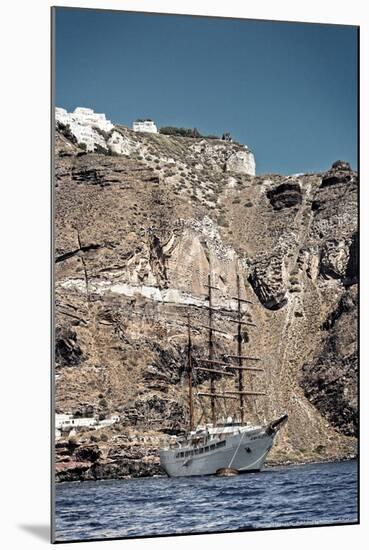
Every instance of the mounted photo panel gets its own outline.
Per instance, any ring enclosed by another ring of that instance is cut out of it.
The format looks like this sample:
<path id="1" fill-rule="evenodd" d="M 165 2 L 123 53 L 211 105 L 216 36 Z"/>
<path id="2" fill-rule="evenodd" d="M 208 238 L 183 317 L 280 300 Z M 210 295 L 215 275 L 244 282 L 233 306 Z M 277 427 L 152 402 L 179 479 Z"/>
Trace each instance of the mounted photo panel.
<path id="1" fill-rule="evenodd" d="M 52 9 L 53 271 L 53 367 L 52 448 L 53 542 L 70 542 L 351 524 L 358 524 L 358 29 L 353 26 L 57 7 Z"/>

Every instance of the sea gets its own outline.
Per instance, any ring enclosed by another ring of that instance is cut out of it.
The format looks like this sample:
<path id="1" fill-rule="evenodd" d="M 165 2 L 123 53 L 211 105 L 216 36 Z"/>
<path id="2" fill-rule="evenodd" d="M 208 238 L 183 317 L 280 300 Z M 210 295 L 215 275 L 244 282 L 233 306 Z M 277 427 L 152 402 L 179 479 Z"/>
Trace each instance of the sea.
<path id="1" fill-rule="evenodd" d="M 87 482 L 60 483 L 56 487 L 55 541 L 69 541 L 205 533 L 285 527 L 356 523 L 358 519 L 357 461 L 340 462 L 278 467 L 270 467 L 259 473 L 244 474 L 233 477 L 218 477 L 214 476 L 179 478 L 159 477 Z"/>

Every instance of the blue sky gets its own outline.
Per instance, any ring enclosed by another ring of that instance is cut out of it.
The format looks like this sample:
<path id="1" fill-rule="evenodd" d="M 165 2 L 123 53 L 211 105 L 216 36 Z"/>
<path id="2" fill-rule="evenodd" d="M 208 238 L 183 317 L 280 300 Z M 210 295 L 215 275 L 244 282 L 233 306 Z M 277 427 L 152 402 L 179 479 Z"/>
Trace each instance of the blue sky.
<path id="1" fill-rule="evenodd" d="M 115 123 L 130 125 L 135 118 L 146 117 L 154 119 L 158 126 L 170 125 L 197 128 L 203 133 L 220 135 L 227 130 L 236 140 L 246 144 L 255 152 L 258 174 L 270 172 L 286 174 L 326 170 L 337 159 L 347 160 L 357 169 L 357 31 L 355 27 L 156 15 L 106 11 L 56 8 L 56 105 L 72 110 L 77 106 L 85 106 L 104 113 Z"/>

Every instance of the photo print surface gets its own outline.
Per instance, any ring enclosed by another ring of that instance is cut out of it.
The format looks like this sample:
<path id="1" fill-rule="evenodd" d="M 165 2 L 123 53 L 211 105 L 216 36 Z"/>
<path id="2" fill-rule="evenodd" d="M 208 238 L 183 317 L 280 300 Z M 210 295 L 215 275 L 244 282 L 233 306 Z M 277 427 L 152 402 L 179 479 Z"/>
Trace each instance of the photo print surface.
<path id="1" fill-rule="evenodd" d="M 53 156 L 54 282 L 53 449 L 53 541 L 62 542 L 358 523 L 357 387 L 358 363 L 358 163 L 357 136 L 358 28 L 352 26 L 264 21 L 66 8 L 53 8 Z"/>

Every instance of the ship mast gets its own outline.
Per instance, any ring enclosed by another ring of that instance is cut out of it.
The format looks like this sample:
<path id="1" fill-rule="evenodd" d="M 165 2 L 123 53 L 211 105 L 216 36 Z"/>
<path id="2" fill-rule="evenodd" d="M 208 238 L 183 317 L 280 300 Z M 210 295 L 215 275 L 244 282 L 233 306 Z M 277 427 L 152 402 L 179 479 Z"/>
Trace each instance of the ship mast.
<path id="1" fill-rule="evenodd" d="M 218 289 L 212 286 L 211 278 L 211 274 L 209 272 L 208 277 L 208 283 L 206 286 L 208 287 L 209 319 L 209 325 L 208 354 L 208 358 L 210 364 L 213 360 L 213 322 L 212 289 Z M 215 426 L 216 422 L 215 405 L 215 381 L 213 373 L 211 373 L 210 380 L 211 407 L 211 414 L 213 426 Z"/>
<path id="2" fill-rule="evenodd" d="M 194 430 L 194 411 L 193 402 L 192 379 L 192 350 L 191 333 L 191 329 L 190 316 L 188 313 L 188 347 L 187 364 L 188 380 L 189 402 L 189 430 L 192 431 Z"/>
<path id="3" fill-rule="evenodd" d="M 265 392 L 256 392 L 251 389 L 251 391 L 244 391 L 244 382 L 243 375 L 244 371 L 255 372 L 264 372 L 264 369 L 250 366 L 243 366 L 243 360 L 250 361 L 257 361 L 261 360 L 257 357 L 243 355 L 242 350 L 242 325 L 257 326 L 253 323 L 248 321 L 243 321 L 242 319 L 244 312 L 241 307 L 242 303 L 247 304 L 253 303 L 244 298 L 241 298 L 240 285 L 240 277 L 238 273 L 236 277 L 237 296 L 232 296 L 233 299 L 237 301 L 237 320 L 227 319 L 232 322 L 237 322 L 237 355 L 228 355 L 228 358 L 236 359 L 239 366 L 233 366 L 231 367 L 238 371 L 238 391 L 232 392 L 239 395 L 240 422 L 243 424 L 245 419 L 245 396 L 252 396 L 265 395 Z"/>
<path id="4" fill-rule="evenodd" d="M 208 302 L 209 318 L 208 325 L 197 323 L 196 326 L 208 329 L 208 358 L 196 358 L 201 363 L 205 363 L 205 367 L 196 366 L 195 371 L 205 371 L 210 373 L 210 386 L 209 391 L 203 391 L 197 392 L 197 397 L 206 397 L 210 398 L 212 424 L 216 427 L 216 413 L 215 408 L 217 399 L 231 399 L 239 401 L 240 417 L 240 423 L 243 424 L 245 420 L 245 396 L 256 397 L 266 395 L 264 391 L 254 391 L 251 387 L 249 392 L 244 390 L 244 383 L 243 372 L 248 371 L 251 373 L 265 372 L 263 368 L 245 365 L 244 361 L 248 362 L 261 361 L 258 357 L 243 355 L 242 342 L 242 325 L 256 327 L 255 323 L 243 320 L 244 311 L 242 309 L 242 304 L 253 304 L 248 299 L 241 298 L 240 281 L 240 277 L 237 273 L 237 296 L 231 296 L 231 298 L 237 301 L 237 318 L 224 317 L 223 321 L 237 323 L 237 345 L 236 354 L 227 354 L 224 359 L 214 358 L 213 337 L 214 331 L 228 336 L 228 333 L 213 326 L 213 313 L 222 314 L 230 311 L 221 307 L 213 307 L 212 296 L 212 290 L 221 290 L 212 284 L 211 274 L 209 272 L 208 279 L 208 284 L 203 285 L 208 288 L 207 298 Z M 219 375 L 235 377 L 234 371 L 238 371 L 236 389 L 232 391 L 224 391 L 221 393 L 216 390 L 215 381 L 215 375 Z M 190 333 L 190 321 L 188 321 L 189 341 L 188 369 L 189 377 L 190 424 L 193 425 L 192 376 L 191 342 Z M 218 367 L 224 367 L 232 370 L 222 370 Z M 236 360 L 235 364 L 231 361 Z"/>
<path id="5" fill-rule="evenodd" d="M 237 345 L 238 365 L 242 368 L 242 331 L 241 333 L 242 325 L 241 323 L 242 319 L 241 305 L 240 296 L 240 278 L 238 273 L 237 275 L 237 306 L 238 322 L 237 341 Z M 244 422 L 244 405 L 243 384 L 243 370 L 244 369 L 240 368 L 238 372 L 238 385 L 240 404 L 240 419 L 242 425 Z"/>

